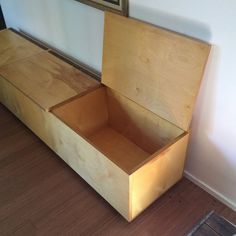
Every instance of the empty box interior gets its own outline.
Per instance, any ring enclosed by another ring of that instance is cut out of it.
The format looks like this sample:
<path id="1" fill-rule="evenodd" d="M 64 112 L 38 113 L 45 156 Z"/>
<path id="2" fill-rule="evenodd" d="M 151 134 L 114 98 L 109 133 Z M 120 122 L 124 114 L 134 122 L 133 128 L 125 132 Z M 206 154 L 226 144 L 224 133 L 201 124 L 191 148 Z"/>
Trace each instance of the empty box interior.
<path id="1" fill-rule="evenodd" d="M 74 130 L 91 142 L 95 147 L 106 155 L 109 159 L 115 163 L 122 169 L 128 173 L 130 173 L 143 163 L 153 154 L 179 136 L 184 133 L 184 131 L 167 121 L 163 119 L 127 98 L 108 88 L 102 87 L 53 110 L 54 114 Z"/>

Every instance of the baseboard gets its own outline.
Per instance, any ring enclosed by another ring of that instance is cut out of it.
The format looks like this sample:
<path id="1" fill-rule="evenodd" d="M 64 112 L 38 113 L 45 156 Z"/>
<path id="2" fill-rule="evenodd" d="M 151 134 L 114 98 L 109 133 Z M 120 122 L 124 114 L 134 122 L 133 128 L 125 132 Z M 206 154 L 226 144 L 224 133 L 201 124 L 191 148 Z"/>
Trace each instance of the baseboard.
<path id="1" fill-rule="evenodd" d="M 191 174 L 187 171 L 184 171 L 184 176 L 192 182 L 198 186 L 203 189 L 214 197 L 221 202 L 226 205 L 233 210 L 236 211 L 236 205 L 231 201 L 220 193 L 208 185 Z"/>

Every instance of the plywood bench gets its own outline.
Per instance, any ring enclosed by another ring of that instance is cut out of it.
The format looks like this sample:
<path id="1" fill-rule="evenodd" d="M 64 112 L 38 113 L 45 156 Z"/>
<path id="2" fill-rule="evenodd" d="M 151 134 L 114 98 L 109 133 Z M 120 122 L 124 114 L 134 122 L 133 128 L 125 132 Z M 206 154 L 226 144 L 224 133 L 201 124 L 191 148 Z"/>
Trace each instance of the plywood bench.
<path id="1" fill-rule="evenodd" d="M 102 85 L 89 76 L 46 51 L 41 51 L 20 59 L 12 52 L 11 58 L 18 58 L 0 65 L 0 101 L 19 118 L 72 168 L 83 178 L 123 216 L 130 222 L 154 201 L 178 181 L 182 177 L 185 160 L 189 134 L 189 126 L 197 93 L 210 50 L 210 45 L 147 24 L 110 13 L 106 13 L 105 21 Z M 0 38 L 9 31 L 2 31 Z M 26 50 L 30 52 L 32 51 L 28 45 Z M 1 61 L 8 57 L 7 52 Z"/>

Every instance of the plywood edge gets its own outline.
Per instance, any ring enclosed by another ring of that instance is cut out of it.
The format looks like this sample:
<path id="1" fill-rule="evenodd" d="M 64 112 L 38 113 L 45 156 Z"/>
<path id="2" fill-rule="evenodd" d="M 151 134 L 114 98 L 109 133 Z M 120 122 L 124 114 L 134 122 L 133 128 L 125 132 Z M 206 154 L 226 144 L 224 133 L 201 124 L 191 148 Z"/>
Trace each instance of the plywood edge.
<path id="1" fill-rule="evenodd" d="M 133 201 L 132 199 L 133 183 L 133 179 L 132 175 L 129 175 L 129 208 L 127 221 L 130 222 L 133 220 L 133 203 L 132 205 Z"/>
<path id="2" fill-rule="evenodd" d="M 184 165 L 186 157 L 186 153 L 189 134 L 185 132 L 175 143 L 171 145 L 164 151 L 160 153 L 155 157 L 143 166 L 130 175 L 131 194 L 130 205 L 131 213 L 131 218 L 132 220 L 136 217 L 145 209 L 159 197 L 177 182 L 182 178 L 183 174 Z"/>

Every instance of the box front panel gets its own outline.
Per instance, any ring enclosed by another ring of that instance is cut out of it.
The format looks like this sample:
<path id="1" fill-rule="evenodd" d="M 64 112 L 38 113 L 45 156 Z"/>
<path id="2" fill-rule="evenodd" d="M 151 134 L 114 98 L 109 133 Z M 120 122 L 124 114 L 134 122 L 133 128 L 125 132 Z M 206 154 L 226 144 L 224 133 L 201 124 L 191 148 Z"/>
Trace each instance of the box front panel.
<path id="1" fill-rule="evenodd" d="M 160 196 L 165 192 L 179 180 L 181 179 L 183 172 L 184 165 L 186 156 L 186 151 L 189 135 L 187 132 L 186 134 L 182 135 L 180 139 L 168 147 L 164 150 L 142 167 L 135 172 L 130 176 L 131 208 L 131 218 L 133 219 L 143 211 L 147 207 Z"/>
<path id="2" fill-rule="evenodd" d="M 50 123 L 50 127 L 52 131 L 50 133 L 50 139 L 54 140 L 53 149 L 58 155 L 92 187 L 107 201 L 125 218 L 128 219 L 129 215 L 129 176 L 93 146 L 83 138 L 62 122 L 52 115 Z"/>

